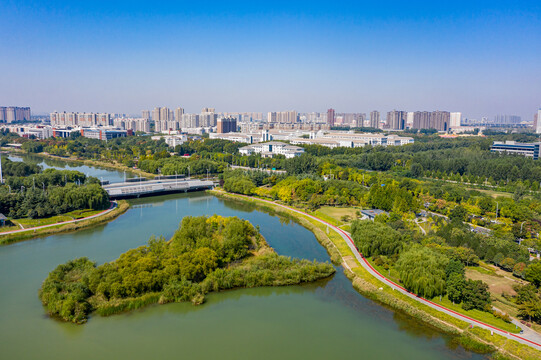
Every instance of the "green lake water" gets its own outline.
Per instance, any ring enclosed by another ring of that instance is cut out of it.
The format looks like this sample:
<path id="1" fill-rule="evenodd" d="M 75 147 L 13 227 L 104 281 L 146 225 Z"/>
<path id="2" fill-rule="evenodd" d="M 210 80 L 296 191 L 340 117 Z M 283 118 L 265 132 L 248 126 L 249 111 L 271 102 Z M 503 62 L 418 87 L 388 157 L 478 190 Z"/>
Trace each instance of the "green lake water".
<path id="1" fill-rule="evenodd" d="M 134 312 L 107 317 L 92 316 L 86 324 L 81 326 L 60 322 L 47 316 L 36 294 L 42 281 L 55 266 L 77 257 L 86 256 L 100 263 L 113 260 L 128 249 L 144 244 L 151 235 L 171 236 L 184 216 L 211 215 L 238 216 L 258 225 L 268 242 L 279 254 L 328 262 L 329 258 L 312 233 L 299 225 L 255 209 L 252 205 L 223 200 L 201 193 L 190 193 L 134 200 L 130 209 L 113 222 L 77 232 L 41 238 L 0 247 L 0 359 L 213 359 L 353 359 L 481 359 L 485 358 L 450 345 L 450 338 L 398 313 L 387 309 L 358 294 L 339 267 L 333 277 L 317 283 L 293 287 L 241 289 L 209 294 L 206 303 L 200 306 L 183 303 L 151 306 Z"/>

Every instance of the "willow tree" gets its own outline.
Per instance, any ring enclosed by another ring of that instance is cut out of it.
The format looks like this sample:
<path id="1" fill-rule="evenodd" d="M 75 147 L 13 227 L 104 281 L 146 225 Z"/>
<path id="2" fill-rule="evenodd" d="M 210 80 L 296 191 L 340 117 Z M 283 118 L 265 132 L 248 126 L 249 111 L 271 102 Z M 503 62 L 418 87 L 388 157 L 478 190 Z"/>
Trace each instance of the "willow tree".
<path id="1" fill-rule="evenodd" d="M 399 253 L 403 246 L 403 244 L 409 241 L 409 239 L 387 225 L 370 221 L 354 221 L 352 228 L 352 235 L 354 242 L 358 249 L 362 252 L 364 256 L 387 255 L 391 255 Z"/>
<path id="2" fill-rule="evenodd" d="M 446 284 L 446 269 L 449 259 L 445 256 L 430 249 L 416 245 L 401 254 L 397 262 L 396 267 L 399 272 L 400 278 L 405 287 L 416 294 L 426 298 L 432 298 L 436 296 L 441 295 L 445 292 Z"/>

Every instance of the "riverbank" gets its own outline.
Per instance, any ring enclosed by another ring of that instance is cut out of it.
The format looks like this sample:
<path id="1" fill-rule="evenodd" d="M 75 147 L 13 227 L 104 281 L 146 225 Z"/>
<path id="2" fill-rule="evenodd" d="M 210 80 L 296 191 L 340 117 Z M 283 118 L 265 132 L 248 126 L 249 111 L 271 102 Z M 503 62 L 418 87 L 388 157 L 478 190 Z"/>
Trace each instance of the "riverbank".
<path id="1" fill-rule="evenodd" d="M 131 168 L 122 164 L 116 163 L 110 163 L 97 160 L 82 159 L 73 157 L 63 157 L 49 154 L 44 152 L 40 153 L 30 153 L 23 151 L 25 150 L 10 148 L 2 147 L 1 150 L 15 154 L 20 154 L 31 155 L 49 159 L 69 162 L 83 164 L 89 166 L 93 166 L 105 168 L 113 170 L 121 171 L 125 171 L 138 176 L 142 177 L 153 178 L 158 175 L 150 173 L 137 169 Z"/>
<path id="2" fill-rule="evenodd" d="M 87 258 L 78 258 L 56 267 L 44 281 L 39 291 L 39 297 L 51 316 L 79 324 L 85 323 L 92 312 L 105 316 L 136 309 L 153 303 L 188 302 L 198 306 L 205 301 L 205 295 L 212 292 L 240 288 L 295 285 L 325 279 L 336 272 L 332 264 L 291 258 L 278 255 L 267 243 L 259 231 L 248 221 L 234 217 L 214 216 L 184 217 L 179 228 L 170 240 L 151 238 L 148 244 L 125 252 L 112 262 L 98 266 Z"/>
<path id="3" fill-rule="evenodd" d="M 48 236 L 60 233 L 74 231 L 102 224 L 113 220 L 127 211 L 129 207 L 129 203 L 124 200 L 118 201 L 116 206 L 100 213 L 89 217 L 61 223 L 41 226 L 37 227 L 12 231 L 8 233 L 0 234 L 0 245 L 6 245 L 43 236 Z"/>
<path id="4" fill-rule="evenodd" d="M 531 347 L 512 339 L 511 335 L 505 336 L 499 335 L 492 331 L 478 327 L 470 328 L 470 323 L 459 319 L 437 309 L 424 304 L 398 291 L 393 287 L 377 278 L 363 267 L 341 234 L 333 226 L 314 219 L 307 214 L 300 214 L 294 209 L 266 200 L 227 193 L 220 191 L 214 190 L 209 192 L 217 196 L 251 203 L 255 205 L 294 218 L 302 225 L 313 232 L 320 243 L 325 246 L 333 261 L 341 263 L 347 276 L 352 282 L 355 289 L 365 296 L 376 301 L 381 304 L 395 310 L 403 312 L 428 325 L 448 334 L 455 335 L 458 343 L 471 350 L 486 353 L 494 353 L 495 358 L 537 359 L 541 358 L 541 352 Z"/>

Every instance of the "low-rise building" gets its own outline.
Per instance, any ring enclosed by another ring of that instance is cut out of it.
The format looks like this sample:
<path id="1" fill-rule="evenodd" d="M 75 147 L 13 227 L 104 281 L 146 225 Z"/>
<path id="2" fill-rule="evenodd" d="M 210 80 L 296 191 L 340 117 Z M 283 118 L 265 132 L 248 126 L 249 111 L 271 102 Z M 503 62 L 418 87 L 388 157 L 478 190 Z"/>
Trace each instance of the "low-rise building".
<path id="1" fill-rule="evenodd" d="M 177 145 L 181 145 L 188 140 L 188 138 L 186 134 L 179 134 L 177 135 L 168 135 L 152 136 L 151 139 L 153 140 L 157 140 L 164 139 L 166 144 L 173 148 L 177 146 Z"/>
<path id="2" fill-rule="evenodd" d="M 53 127 L 46 125 L 5 125 L 0 127 L 2 130 L 6 130 L 10 132 L 16 133 L 22 137 L 27 137 L 34 136 L 39 139 L 45 139 L 53 136 Z"/>
<path id="3" fill-rule="evenodd" d="M 283 155 L 287 158 L 291 158 L 302 155 L 304 153 L 304 149 L 300 147 L 294 146 L 283 142 L 271 141 L 272 142 L 260 143 L 254 144 L 242 147 L 239 150 L 240 153 L 244 155 L 250 155 L 255 153 L 259 153 L 263 157 L 272 157 L 279 154 Z"/>
<path id="4" fill-rule="evenodd" d="M 363 220 L 369 219 L 370 220 L 374 220 L 376 216 L 384 214 L 388 215 L 388 213 L 386 211 L 378 209 L 367 209 L 365 210 L 361 210 L 360 212 Z"/>
<path id="5" fill-rule="evenodd" d="M 80 128 L 79 130 L 82 136 L 88 138 L 103 140 L 109 140 L 120 137 L 125 137 L 134 133 L 130 130 L 115 129 L 107 128 L 103 128 Z"/>
<path id="6" fill-rule="evenodd" d="M 539 154 L 540 142 L 532 143 L 520 143 L 513 141 L 507 141 L 503 142 L 495 141 L 491 147 L 491 152 L 507 153 L 519 155 L 527 157 L 531 157 L 535 160 L 539 159 Z"/>

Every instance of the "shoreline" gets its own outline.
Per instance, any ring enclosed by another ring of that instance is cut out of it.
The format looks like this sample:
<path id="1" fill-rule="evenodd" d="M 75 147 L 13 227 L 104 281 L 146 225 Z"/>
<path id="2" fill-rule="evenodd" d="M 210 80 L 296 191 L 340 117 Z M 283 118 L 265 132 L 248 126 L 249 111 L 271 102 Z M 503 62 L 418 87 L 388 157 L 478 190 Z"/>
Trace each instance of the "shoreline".
<path id="1" fill-rule="evenodd" d="M 445 313 L 418 302 L 397 291 L 390 285 L 375 277 L 359 264 L 352 251 L 335 229 L 329 233 L 329 225 L 317 224 L 306 215 L 299 214 L 295 210 L 267 200 L 235 194 L 217 190 L 211 190 L 207 192 L 219 197 L 250 203 L 258 207 L 265 208 L 298 220 L 299 224 L 312 231 L 318 240 L 326 248 L 334 264 L 338 253 L 339 263 L 343 266 L 345 275 L 352 281 L 352 285 L 360 294 L 396 311 L 399 311 L 447 334 L 456 336 L 458 343 L 467 349 L 482 353 L 491 353 L 498 358 L 537 359 L 541 357 L 541 352 L 530 346 L 500 335 L 479 327 L 469 328 L 469 323 L 453 317 Z M 323 230 L 327 226 L 327 235 Z M 322 242 L 321 235 L 325 238 Z"/>
<path id="2" fill-rule="evenodd" d="M 148 173 L 139 169 L 133 169 L 121 164 L 113 163 L 109 163 L 98 160 L 83 159 L 71 157 L 63 157 L 49 154 L 45 152 L 37 153 L 29 153 L 23 150 L 19 149 L 10 148 L 2 147 L 1 150 L 16 155 L 21 154 L 25 155 L 36 156 L 47 159 L 63 161 L 68 162 L 78 163 L 91 166 L 100 167 L 112 170 L 121 171 L 125 171 L 143 177 L 155 178 L 158 175 L 149 173 Z"/>
<path id="3" fill-rule="evenodd" d="M 61 233 L 76 231 L 103 224 L 114 220 L 128 210 L 130 206 L 128 202 L 124 200 L 117 201 L 117 206 L 108 209 L 100 213 L 86 218 L 78 219 L 66 222 L 47 225 L 39 227 L 17 230 L 5 233 L 0 233 L 0 246 L 3 246 L 40 237 L 55 235 Z"/>

